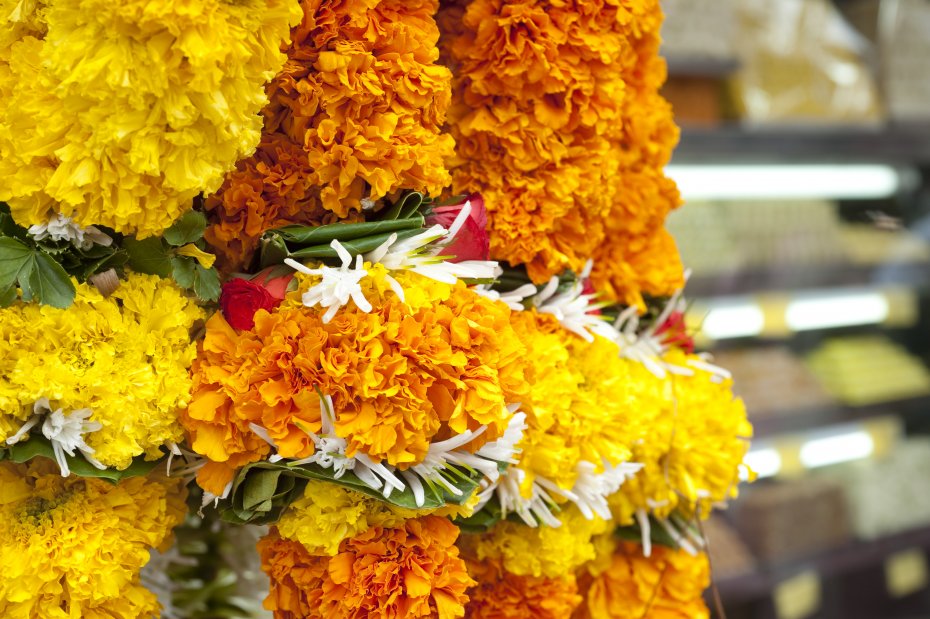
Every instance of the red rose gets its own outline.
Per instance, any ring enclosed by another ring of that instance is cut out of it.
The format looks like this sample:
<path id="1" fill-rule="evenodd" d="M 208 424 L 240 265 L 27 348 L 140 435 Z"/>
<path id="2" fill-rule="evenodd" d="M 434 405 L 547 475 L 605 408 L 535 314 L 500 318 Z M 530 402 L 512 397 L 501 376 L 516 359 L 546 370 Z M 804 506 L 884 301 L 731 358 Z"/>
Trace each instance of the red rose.
<path id="1" fill-rule="evenodd" d="M 437 224 L 449 229 L 467 202 L 471 205 L 470 212 L 463 225 L 455 236 L 452 242 L 443 249 L 442 254 L 452 256 L 451 261 L 456 262 L 471 260 L 489 260 L 489 237 L 487 231 L 487 214 L 483 200 L 479 194 L 471 194 L 463 202 L 453 205 L 434 208 L 431 215 L 427 216 L 426 223 L 431 226 Z"/>
<path id="2" fill-rule="evenodd" d="M 693 353 L 695 349 L 694 339 L 687 331 L 684 312 L 678 311 L 674 311 L 669 316 L 664 323 L 656 329 L 656 335 L 662 335 L 666 336 L 662 340 L 664 344 L 678 348 L 688 353 Z"/>
<path id="3" fill-rule="evenodd" d="M 595 295 L 596 291 L 590 278 L 591 277 L 587 277 L 582 280 L 582 294 L 587 295 Z M 588 311 L 587 313 L 593 315 L 601 315 L 603 311 L 599 308 Z"/>
<path id="4" fill-rule="evenodd" d="M 247 330 L 254 327 L 254 315 L 258 310 L 263 309 L 270 312 L 280 304 L 286 294 L 288 286 L 293 278 L 293 274 L 276 277 L 271 277 L 276 267 L 272 267 L 261 272 L 249 280 L 241 278 L 235 278 L 228 281 L 223 285 L 219 301 L 222 313 L 230 325 L 239 330 Z"/>

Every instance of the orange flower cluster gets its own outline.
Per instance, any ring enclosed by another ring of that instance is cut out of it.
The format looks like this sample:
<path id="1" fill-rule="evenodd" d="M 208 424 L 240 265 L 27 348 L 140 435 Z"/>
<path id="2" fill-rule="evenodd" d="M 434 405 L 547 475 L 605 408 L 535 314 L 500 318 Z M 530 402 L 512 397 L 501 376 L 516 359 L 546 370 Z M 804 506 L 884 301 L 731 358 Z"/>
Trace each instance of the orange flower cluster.
<path id="1" fill-rule="evenodd" d="M 475 0 L 453 4 L 440 14 L 444 50 L 455 75 L 450 122 L 458 148 L 452 179 L 455 192 L 482 192 L 489 212 L 492 256 L 512 264 L 525 263 L 533 280 L 540 283 L 568 268 L 578 272 L 592 255 L 601 260 L 594 281 L 613 299 L 642 304 L 642 293 L 667 294 L 683 283 L 677 253 L 660 231 L 666 214 L 679 203 L 676 188 L 660 171 L 678 138 L 669 107 L 656 93 L 665 76 L 665 65 L 656 55 L 662 18 L 658 0 L 602 0 L 557 2 L 553 0 Z M 656 265 L 649 259 L 654 251 L 662 252 Z"/>
<path id="2" fill-rule="evenodd" d="M 258 544 L 263 569 L 271 579 L 270 593 L 264 607 L 274 612 L 275 619 L 354 618 L 434 617 L 449 619 L 463 616 L 467 589 L 476 583 L 470 578 L 454 544 L 458 534 L 458 528 L 447 520 L 435 515 L 406 521 L 403 526 L 395 528 L 375 527 L 341 543 L 338 554 L 333 557 L 312 556 L 300 543 L 281 538 L 275 529 Z"/>
<path id="3" fill-rule="evenodd" d="M 249 427 L 252 423 L 263 427 L 286 459 L 311 456 L 315 447 L 307 433 L 322 430 L 318 391 L 333 398 L 336 433 L 347 440 L 349 458 L 359 452 L 404 469 L 425 459 L 430 442 L 485 425 L 489 429 L 467 447 L 473 450 L 501 436 L 511 417 L 504 404 L 521 401 L 526 390 L 519 362 L 524 350 L 510 324 L 510 308 L 476 294 L 461 283 L 452 286 L 436 283 L 428 301 L 412 309 L 387 290 L 379 301 L 374 287 L 365 293 L 376 309 L 366 314 L 353 305 L 345 307 L 328 323 L 323 323 L 321 310 L 304 308 L 292 299 L 273 313 L 258 310 L 253 330 L 236 332 L 218 312 L 208 321 L 206 334 L 193 367 L 193 395 L 180 420 L 190 434 L 193 450 L 231 470 L 269 454 L 270 446 Z M 424 290 L 408 285 L 408 303 Z M 402 283 L 421 280 L 420 276 L 397 274 Z"/>
<path id="4" fill-rule="evenodd" d="M 239 163 L 237 170 L 229 175 L 219 192 L 205 201 L 212 225 L 206 236 L 222 255 L 224 266 L 239 269 L 250 260 L 262 231 L 288 222 L 326 223 L 330 217 L 345 218 L 359 215 L 362 198 L 378 200 L 403 188 L 438 194 L 451 182 L 443 161 L 453 154 L 453 138 L 441 132 L 450 100 L 451 73 L 437 63 L 439 30 L 433 18 L 439 0 L 301 0 L 303 22 L 292 30 L 287 63 L 267 89 L 270 101 L 264 111 L 265 123 L 262 141 L 255 156 Z"/>
<path id="5" fill-rule="evenodd" d="M 498 562 L 492 561 L 476 562 L 468 561 L 469 574 L 479 583 L 476 587 L 468 591 L 469 601 L 465 609 L 467 619 L 563 619 L 569 617 L 583 600 L 578 594 L 576 581 L 573 574 L 552 578 L 515 575 L 504 570 Z"/>
<path id="6" fill-rule="evenodd" d="M 709 564 L 705 555 L 693 556 L 684 552 L 660 546 L 653 547 L 651 557 L 643 557 L 641 545 L 633 543 L 621 543 L 608 568 L 600 573 L 582 572 L 578 587 L 583 590 L 584 603 L 574 615 L 574 619 L 639 619 L 646 616 L 652 619 L 709 619 L 709 612 L 701 594 L 710 584 Z"/>

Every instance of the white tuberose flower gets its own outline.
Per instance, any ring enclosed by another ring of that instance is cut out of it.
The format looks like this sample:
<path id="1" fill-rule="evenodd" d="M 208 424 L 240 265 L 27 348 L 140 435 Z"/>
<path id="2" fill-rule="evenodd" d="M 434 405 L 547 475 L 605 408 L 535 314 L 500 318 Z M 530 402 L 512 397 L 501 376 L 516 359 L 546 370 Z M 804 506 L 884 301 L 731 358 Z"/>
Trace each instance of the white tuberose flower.
<path id="1" fill-rule="evenodd" d="M 534 295 L 537 293 L 537 288 L 532 284 L 525 284 L 511 291 L 501 292 L 493 289 L 490 285 L 484 284 L 471 288 L 475 293 L 479 295 L 495 301 L 500 301 L 507 305 L 512 311 L 522 311 L 526 308 L 523 304 L 525 299 Z"/>
<path id="2" fill-rule="evenodd" d="M 100 423 L 95 421 L 86 421 L 93 411 L 86 408 L 73 411 L 66 416 L 61 408 L 52 412 L 48 398 L 40 398 L 34 405 L 34 415 L 20 429 L 16 434 L 6 440 L 11 445 L 20 441 L 30 429 L 44 419 L 41 428 L 43 435 L 51 442 L 55 457 L 63 477 L 70 476 L 70 471 L 65 454 L 73 457 L 76 449 L 81 452 L 89 463 L 101 470 L 107 468 L 93 457 L 95 450 L 86 444 L 83 437 L 85 433 L 96 431 L 102 427 Z"/>
<path id="3" fill-rule="evenodd" d="M 470 202 L 466 202 L 449 229 L 437 224 L 410 238 L 398 240 L 398 234 L 392 234 L 384 243 L 364 256 L 367 262 L 382 264 L 387 270 L 409 270 L 425 277 L 449 284 L 454 284 L 460 279 L 495 279 L 501 272 L 498 262 L 477 260 L 451 262 L 444 260 L 440 254 L 445 245 L 452 241 L 467 219 L 471 210 Z M 403 292 L 397 282 L 391 278 L 390 282 L 393 290 L 403 299 Z"/>
<path id="4" fill-rule="evenodd" d="M 85 250 L 89 249 L 95 244 L 106 246 L 112 245 L 113 239 L 94 226 L 83 228 L 77 224 L 70 218 L 57 212 L 51 218 L 48 223 L 31 225 L 28 230 L 29 234 L 39 241 L 50 238 L 54 241 L 69 241 L 75 248 Z"/>
<path id="5" fill-rule="evenodd" d="M 322 281 L 303 294 L 302 301 L 304 305 L 311 308 L 318 305 L 327 309 L 322 319 L 325 324 L 333 318 L 340 308 L 346 305 L 351 299 L 361 311 L 367 313 L 372 310 L 372 306 L 363 293 L 359 282 L 369 274 L 363 266 L 363 259 L 361 255 L 357 255 L 354 268 L 351 256 L 338 240 L 333 240 L 331 246 L 338 254 L 342 262 L 341 268 L 322 266 L 317 269 L 311 269 L 290 258 L 284 260 L 287 265 L 304 274 L 320 276 Z"/>
<path id="6" fill-rule="evenodd" d="M 533 303 L 539 313 L 551 314 L 556 317 L 565 328 L 590 342 L 594 339 L 593 335 L 600 335 L 612 341 L 616 336 L 616 330 L 600 316 L 591 312 L 599 308 L 598 304 L 592 303 L 595 295 L 583 293 L 584 287 L 582 280 L 589 274 L 592 264 L 590 260 L 581 277 L 572 284 L 570 288 L 556 295 L 559 285 L 559 278 L 554 276 L 544 288 L 533 299 Z"/>

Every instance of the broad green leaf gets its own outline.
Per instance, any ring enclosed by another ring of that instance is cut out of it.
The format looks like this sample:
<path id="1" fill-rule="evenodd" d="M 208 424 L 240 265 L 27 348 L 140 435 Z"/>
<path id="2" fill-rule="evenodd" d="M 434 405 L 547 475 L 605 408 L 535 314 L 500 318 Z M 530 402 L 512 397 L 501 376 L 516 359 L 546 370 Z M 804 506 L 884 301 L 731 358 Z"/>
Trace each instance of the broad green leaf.
<path id="1" fill-rule="evenodd" d="M 331 224 L 315 227 L 295 225 L 286 226 L 269 231 L 266 235 L 279 235 L 291 246 L 328 245 L 334 240 L 338 240 L 343 244 L 354 239 L 398 231 L 423 228 L 425 221 L 423 216 L 402 219 L 348 224 Z"/>
<path id="2" fill-rule="evenodd" d="M 172 269 L 172 276 L 178 285 L 183 288 L 192 289 L 195 281 L 195 260 L 190 258 L 175 256 L 170 258 Z"/>
<path id="3" fill-rule="evenodd" d="M 205 215 L 201 212 L 192 210 L 186 213 L 164 232 L 164 239 L 171 245 L 179 247 L 189 243 L 193 243 L 203 237 L 207 222 Z"/>
<path id="4" fill-rule="evenodd" d="M 6 289 L 17 282 L 27 282 L 34 264 L 33 254 L 34 250 L 14 238 L 6 237 L 0 237 L 0 289 Z"/>
<path id="5" fill-rule="evenodd" d="M 76 292 L 73 282 L 65 270 L 58 263 L 45 253 L 36 250 L 33 255 L 34 263 L 29 278 L 29 285 L 34 296 L 41 303 L 61 309 L 67 308 L 72 304 Z"/>
<path id="6" fill-rule="evenodd" d="M 163 240 L 157 237 L 150 237 L 140 240 L 133 237 L 127 237 L 124 241 L 124 246 L 129 256 L 129 266 L 137 272 L 156 275 L 163 277 L 170 277 L 172 273 L 172 266 L 168 252 L 168 248 Z"/>
<path id="7" fill-rule="evenodd" d="M 390 232 L 343 242 L 343 246 L 350 255 L 354 256 L 372 251 L 386 241 L 392 234 L 396 234 L 399 241 L 415 236 L 423 231 L 421 227 L 413 230 L 404 230 L 397 232 Z M 337 259 L 339 254 L 327 244 L 308 247 L 291 252 L 291 258 Z"/>
<path id="8" fill-rule="evenodd" d="M 65 455 L 72 474 L 82 477 L 101 478 L 117 484 L 121 479 L 146 475 L 164 460 L 147 461 L 141 456 L 133 459 L 132 464 L 124 470 L 108 469 L 101 470 L 90 464 L 82 455 L 70 456 Z M 33 433 L 29 440 L 9 446 L 7 450 L 9 458 L 15 463 L 25 463 L 36 457 L 44 457 L 54 461 L 55 457 L 52 445 L 45 437 Z"/>
<path id="9" fill-rule="evenodd" d="M 86 279 L 95 274 L 113 268 L 121 267 L 127 263 L 128 259 L 128 255 L 125 250 L 119 249 L 94 260 L 81 263 L 80 279 Z"/>
<path id="10" fill-rule="evenodd" d="M 24 241 L 28 241 L 28 236 L 27 229 L 22 227 L 17 224 L 10 213 L 9 209 L 4 203 L 0 203 L 0 236 L 12 237 Z"/>
<path id="11" fill-rule="evenodd" d="M 457 518 L 453 521 L 464 533 L 480 534 L 488 531 L 502 519 L 502 513 L 496 499 L 492 499 L 479 511 L 467 518 Z"/>
<path id="12" fill-rule="evenodd" d="M 197 297 L 202 301 L 218 301 L 221 290 L 221 287 L 218 273 L 215 268 L 206 269 L 198 263 L 195 266 L 195 279 L 193 289 Z"/>
<path id="13" fill-rule="evenodd" d="M 0 307 L 7 307 L 13 303 L 17 298 L 17 290 L 15 285 L 10 285 L 6 290 L 0 290 Z"/>

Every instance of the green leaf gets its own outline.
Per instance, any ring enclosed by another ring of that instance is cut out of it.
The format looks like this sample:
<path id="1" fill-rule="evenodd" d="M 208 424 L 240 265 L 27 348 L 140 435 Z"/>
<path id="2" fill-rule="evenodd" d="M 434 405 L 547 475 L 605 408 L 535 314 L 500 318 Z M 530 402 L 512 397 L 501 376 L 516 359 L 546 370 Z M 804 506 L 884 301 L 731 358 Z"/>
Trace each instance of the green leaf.
<path id="1" fill-rule="evenodd" d="M 280 235 L 273 234 L 264 236 L 261 241 L 260 264 L 263 269 L 269 266 L 282 264 L 285 259 L 289 257 L 289 252 L 286 244 L 284 240 Z"/>
<path id="2" fill-rule="evenodd" d="M 79 277 L 84 280 L 95 274 L 114 268 L 121 267 L 127 263 L 128 259 L 128 254 L 125 250 L 119 249 L 104 255 L 97 259 L 84 261 L 81 263 Z"/>
<path id="3" fill-rule="evenodd" d="M 650 526 L 650 539 L 653 544 L 678 549 L 679 545 L 665 529 L 653 516 L 649 516 Z M 642 542 L 642 531 L 639 525 L 634 525 L 617 528 L 614 533 L 615 537 L 625 541 L 634 542 Z"/>
<path id="4" fill-rule="evenodd" d="M 0 203 L 0 229 L 0 236 L 12 237 L 24 241 L 29 241 L 27 229 L 17 224 L 10 213 L 9 209 L 4 203 Z"/>
<path id="5" fill-rule="evenodd" d="M 81 477 L 101 478 L 116 483 L 126 478 L 146 475 L 164 460 L 147 461 L 141 456 L 134 458 L 130 466 L 123 470 L 109 469 L 100 470 L 88 462 L 82 455 L 70 456 L 65 455 L 71 473 Z M 9 446 L 7 451 L 11 461 L 18 463 L 25 463 L 37 457 L 44 457 L 54 461 L 55 455 L 51 442 L 43 436 L 33 435 L 29 440 Z"/>
<path id="6" fill-rule="evenodd" d="M 289 245 L 294 244 L 299 246 L 318 245 L 328 245 L 334 240 L 338 240 L 342 243 L 356 239 L 384 233 L 423 228 L 425 224 L 425 219 L 421 216 L 400 220 L 392 220 L 347 224 L 331 224 L 315 227 L 296 225 L 286 226 L 269 231 L 268 235 L 280 235 Z"/>
<path id="7" fill-rule="evenodd" d="M 0 291 L 0 307 L 7 307 L 13 303 L 17 298 L 17 290 L 15 285 L 10 285 L 7 289 Z"/>
<path id="8" fill-rule="evenodd" d="M 189 243 L 193 243 L 203 237 L 207 222 L 205 215 L 201 212 L 192 210 L 187 212 L 170 227 L 164 233 L 164 239 L 171 245 L 178 247 Z"/>
<path id="9" fill-rule="evenodd" d="M 411 192 L 406 194 L 386 211 L 381 219 L 384 220 L 392 220 L 405 219 L 411 217 L 416 214 L 425 201 L 424 194 L 417 192 Z"/>
<path id="10" fill-rule="evenodd" d="M 44 304 L 61 309 L 69 307 L 73 302 L 76 291 L 73 283 L 69 276 L 62 266 L 45 253 L 36 250 L 33 255 L 34 265 L 29 277 L 29 284 L 33 294 L 38 301 Z"/>
<path id="11" fill-rule="evenodd" d="M 8 237 L 0 237 L 0 289 L 6 289 L 18 282 L 27 282 L 34 264 L 33 256 L 34 250 L 15 239 Z"/>
<path id="12" fill-rule="evenodd" d="M 183 288 L 190 289 L 194 288 L 195 276 L 195 268 L 196 260 L 191 258 L 174 256 L 170 258 L 172 267 L 172 276 L 178 285 Z"/>
<path id="13" fill-rule="evenodd" d="M 306 480 L 319 480 L 337 484 L 396 506 L 414 510 L 439 508 L 448 504 L 462 504 L 468 501 L 479 485 L 481 474 L 456 468 L 451 482 L 463 493 L 457 496 L 436 485 L 424 483 L 424 505 L 418 506 L 412 490 L 408 487 L 402 492 L 395 491 L 386 499 L 380 491 L 371 488 L 352 473 L 346 473 L 337 480 L 333 471 L 313 464 L 292 466 L 284 462 L 273 463 L 265 461 L 248 465 L 239 471 L 234 480 L 228 503 L 221 508 L 221 517 L 226 521 L 238 523 L 270 524 L 276 521 L 289 504 L 301 496 Z"/>
<path id="14" fill-rule="evenodd" d="M 488 531 L 502 519 L 502 513 L 498 502 L 495 498 L 490 501 L 479 511 L 467 518 L 458 517 L 454 521 L 457 526 L 465 533 L 478 534 L 485 533 Z"/>
<path id="15" fill-rule="evenodd" d="M 172 273 L 172 264 L 169 258 L 168 248 L 164 241 L 157 237 L 150 237 L 140 240 L 133 237 L 127 237 L 124 241 L 124 245 L 129 257 L 129 266 L 137 272 L 156 275 L 163 277 L 170 277 Z"/>
<path id="16" fill-rule="evenodd" d="M 399 232 L 390 232 L 343 242 L 342 245 L 351 256 L 367 253 L 377 248 L 393 234 L 397 234 L 398 241 L 413 237 L 422 232 L 421 228 L 410 230 L 403 230 Z M 337 251 L 328 245 L 316 245 L 291 252 L 291 258 L 302 258 L 335 259 L 339 257 Z"/>
<path id="17" fill-rule="evenodd" d="M 213 302 L 218 300 L 221 290 L 219 275 L 215 268 L 206 269 L 197 262 L 195 265 L 195 279 L 193 289 L 197 297 L 202 301 L 208 301 Z"/>

